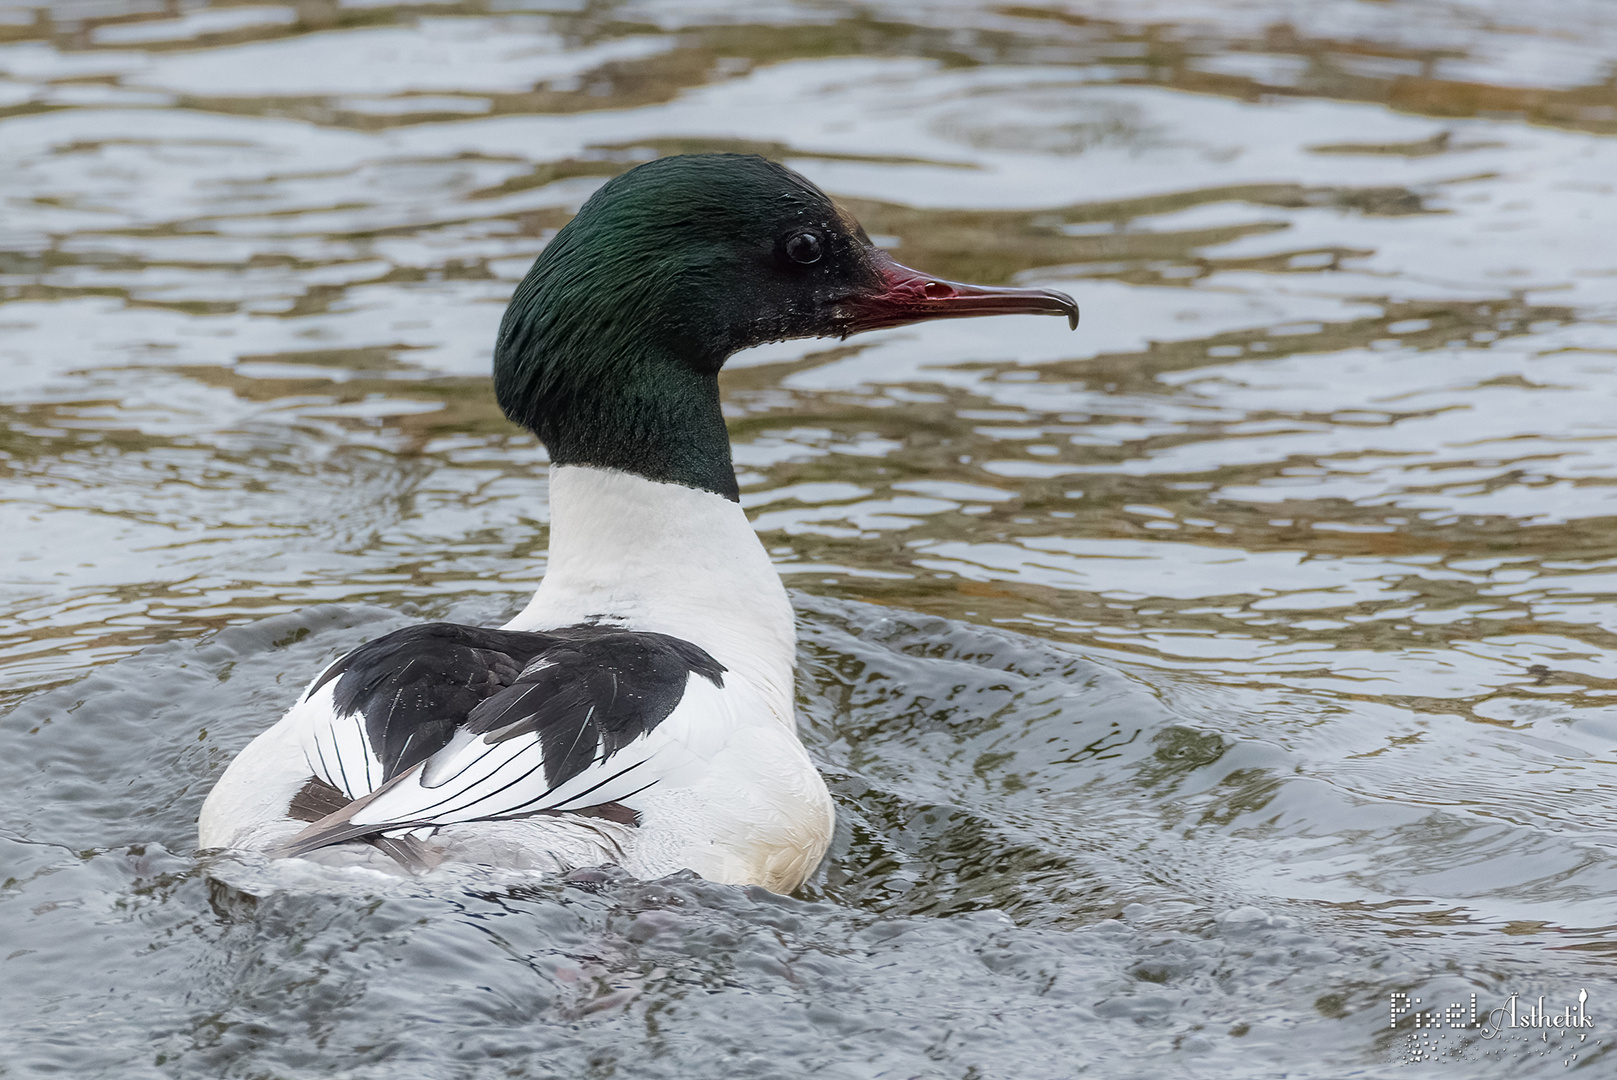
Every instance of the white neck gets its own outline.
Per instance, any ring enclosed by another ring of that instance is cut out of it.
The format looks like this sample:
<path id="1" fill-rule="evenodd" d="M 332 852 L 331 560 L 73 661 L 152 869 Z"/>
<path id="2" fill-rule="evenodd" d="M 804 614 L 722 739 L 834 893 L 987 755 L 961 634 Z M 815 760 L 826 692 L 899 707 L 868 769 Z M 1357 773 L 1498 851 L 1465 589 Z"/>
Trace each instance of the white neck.
<path id="1" fill-rule="evenodd" d="M 603 618 L 622 622 L 626 628 L 666 633 L 700 645 L 723 664 L 768 692 L 784 695 L 789 715 L 796 639 L 792 611 L 779 576 L 740 506 L 716 494 L 676 484 L 656 482 L 617 470 L 573 465 L 551 467 L 550 478 L 551 527 L 548 569 L 531 602 L 506 628 L 539 631 Z"/>

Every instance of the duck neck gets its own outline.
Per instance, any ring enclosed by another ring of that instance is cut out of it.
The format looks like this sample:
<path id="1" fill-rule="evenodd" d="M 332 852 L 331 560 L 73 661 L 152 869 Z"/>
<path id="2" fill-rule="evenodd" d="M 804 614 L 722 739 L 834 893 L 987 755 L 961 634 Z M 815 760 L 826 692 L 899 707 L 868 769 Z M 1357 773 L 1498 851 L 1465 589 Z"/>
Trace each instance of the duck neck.
<path id="1" fill-rule="evenodd" d="M 718 495 L 735 503 L 739 497 L 727 428 L 722 415 L 717 377 L 670 364 L 657 366 L 647 377 L 612 388 L 594 386 L 556 402 L 535 428 L 555 464 L 589 466 L 626 472 L 654 481 L 682 485 Z"/>
<path id="2" fill-rule="evenodd" d="M 540 286 L 524 281 L 507 312 L 496 348 L 494 375 L 496 395 L 507 416 L 535 431 L 555 464 L 617 470 L 660 482 L 684 485 L 737 501 L 739 496 L 720 399 L 718 373 L 733 347 L 703 338 L 665 320 L 539 318 L 528 311 Z M 568 303 L 551 305 L 571 311 Z"/>
<path id="3" fill-rule="evenodd" d="M 779 576 L 740 505 L 716 493 L 681 484 L 655 481 L 623 470 L 563 464 L 550 469 L 550 540 L 547 571 L 529 606 L 508 625 L 510 629 L 537 630 L 585 622 L 604 622 L 677 636 L 702 646 L 729 668 L 742 670 L 753 680 L 771 685 L 789 701 L 796 638 L 792 611 Z"/>

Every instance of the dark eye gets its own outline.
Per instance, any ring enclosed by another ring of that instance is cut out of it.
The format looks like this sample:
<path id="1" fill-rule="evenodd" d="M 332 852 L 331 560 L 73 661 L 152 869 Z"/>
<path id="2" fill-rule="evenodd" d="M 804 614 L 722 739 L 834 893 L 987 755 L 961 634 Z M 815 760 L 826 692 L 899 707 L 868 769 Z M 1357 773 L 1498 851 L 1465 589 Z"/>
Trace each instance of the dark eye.
<path id="1" fill-rule="evenodd" d="M 819 261 L 822 256 L 822 244 L 820 238 L 812 232 L 802 232 L 792 236 L 786 241 L 784 250 L 789 258 L 800 264 L 811 264 Z"/>

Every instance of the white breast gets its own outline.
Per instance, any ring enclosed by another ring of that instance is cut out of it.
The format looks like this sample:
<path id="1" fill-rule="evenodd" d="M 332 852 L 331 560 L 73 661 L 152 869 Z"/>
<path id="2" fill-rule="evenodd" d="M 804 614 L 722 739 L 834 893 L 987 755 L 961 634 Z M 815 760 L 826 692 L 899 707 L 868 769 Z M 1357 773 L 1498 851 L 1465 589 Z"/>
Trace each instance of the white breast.
<path id="1" fill-rule="evenodd" d="M 514 630 L 550 629 L 609 616 L 634 629 L 664 633 L 693 642 L 766 694 L 782 723 L 790 723 L 795 649 L 795 620 L 781 580 L 740 506 L 712 493 L 595 467 L 553 467 L 550 479 L 551 527 L 548 570 L 528 606 L 505 627 Z"/>
<path id="2" fill-rule="evenodd" d="M 524 630 L 550 629 L 605 616 L 634 629 L 666 633 L 698 644 L 725 666 L 725 742 L 707 768 L 647 792 L 634 872 L 650 876 L 688 867 L 716 881 L 757 883 L 782 892 L 795 888 L 817 865 L 830 839 L 834 813 L 828 792 L 797 736 L 793 704 L 796 623 L 780 578 L 740 505 L 712 493 L 599 468 L 566 465 L 551 469 L 550 564 L 531 602 L 506 628 Z"/>

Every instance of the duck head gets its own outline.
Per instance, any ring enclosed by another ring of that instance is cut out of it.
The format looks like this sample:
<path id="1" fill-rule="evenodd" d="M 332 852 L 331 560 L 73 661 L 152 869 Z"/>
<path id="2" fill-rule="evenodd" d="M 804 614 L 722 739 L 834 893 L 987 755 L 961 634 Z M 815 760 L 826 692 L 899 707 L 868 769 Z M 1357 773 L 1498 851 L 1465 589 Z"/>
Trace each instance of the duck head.
<path id="1" fill-rule="evenodd" d="M 902 266 L 871 242 L 857 222 L 802 176 L 759 156 L 717 154 L 666 157 L 638 166 L 603 185 L 541 253 L 510 302 L 499 332 L 494 367 L 496 395 L 506 416 L 536 432 L 554 463 L 605 466 L 738 498 L 727 430 L 720 409 L 717 375 L 730 354 L 754 345 L 793 338 L 834 337 L 932 319 L 997 314 L 1056 314 L 1077 326 L 1078 308 L 1070 296 L 1047 290 L 978 287 L 943 281 Z"/>

